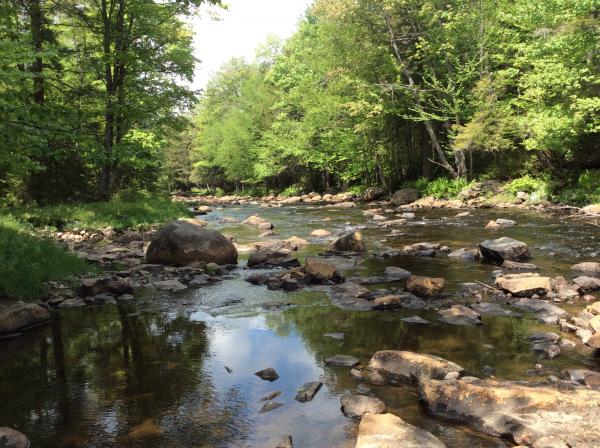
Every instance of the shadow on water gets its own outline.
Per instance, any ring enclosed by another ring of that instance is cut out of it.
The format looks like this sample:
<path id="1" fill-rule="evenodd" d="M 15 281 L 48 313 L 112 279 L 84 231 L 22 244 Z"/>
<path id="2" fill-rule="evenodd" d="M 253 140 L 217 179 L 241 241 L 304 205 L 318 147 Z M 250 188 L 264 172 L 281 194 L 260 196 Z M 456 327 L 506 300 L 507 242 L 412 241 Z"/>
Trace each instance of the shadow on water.
<path id="1" fill-rule="evenodd" d="M 149 293 L 140 295 L 135 305 L 96 307 L 66 310 L 53 314 L 51 324 L 33 330 L 18 338 L 0 341 L 0 425 L 15 427 L 29 436 L 35 447 L 168 447 L 271 446 L 284 435 L 292 434 L 295 447 L 354 447 L 358 422 L 345 418 L 340 411 L 340 397 L 358 386 L 347 369 L 326 367 L 322 361 L 336 354 L 356 355 L 364 365 L 377 349 L 401 349 L 440 355 L 459 364 L 478 377 L 484 365 L 493 365 L 499 378 L 523 379 L 538 361 L 530 349 L 527 337 L 534 330 L 557 331 L 556 327 L 541 326 L 530 318 L 484 317 L 482 327 L 460 327 L 438 322 L 436 313 L 410 310 L 380 312 L 343 310 L 333 306 L 325 292 L 309 290 L 288 294 L 250 285 L 242 279 L 248 272 L 238 269 L 235 279 L 178 293 Z M 526 241 L 532 248 L 534 260 L 546 274 L 567 276 L 570 264 L 594 256 L 598 248 L 597 234 L 587 228 L 529 212 L 480 210 L 458 221 L 455 211 L 417 211 L 415 220 L 400 228 L 404 235 L 392 238 L 389 231 L 369 223 L 359 210 L 336 211 L 309 207 L 262 209 L 246 206 L 215 211 L 206 217 L 212 226 L 235 236 L 241 245 L 258 240 L 257 228 L 219 224 L 221 216 L 245 217 L 257 213 L 274 223 L 278 239 L 296 235 L 314 243 L 299 252 L 300 259 L 323 251 L 328 241 L 308 237 L 313 229 L 324 228 L 339 232 L 361 225 L 370 248 L 384 250 L 422 241 L 438 242 L 454 249 L 475 246 L 480 240 L 505 235 Z M 389 411 L 438 435 L 450 448 L 507 446 L 501 441 L 475 433 L 466 428 L 431 419 L 422 411 L 415 387 L 368 386 L 387 406 Z M 398 265 L 418 274 L 446 277 L 451 294 L 461 282 L 477 280 L 489 282 L 493 266 L 444 258 L 397 257 L 389 259 L 367 258 L 362 264 L 350 265 L 346 275 L 380 275 L 386 265 Z M 564 367 L 599 368 L 594 354 L 580 347 L 553 360 L 542 361 L 547 368 L 558 373 Z M 325 384 L 311 403 L 298 403 L 293 398 L 303 382 L 321 380 Z M 483 229 L 488 220 L 508 216 L 520 224 L 499 234 Z M 274 391 L 282 391 L 274 400 L 284 406 L 263 414 L 261 398 Z M 281 377 L 273 383 L 262 381 L 252 373 L 268 367 L 274 367 Z M 431 322 L 428 326 L 404 323 L 401 318 L 417 314 Z M 275 311 L 267 311 L 262 304 L 280 301 L 284 306 Z M 327 333 L 345 333 L 342 340 L 323 336 Z"/>

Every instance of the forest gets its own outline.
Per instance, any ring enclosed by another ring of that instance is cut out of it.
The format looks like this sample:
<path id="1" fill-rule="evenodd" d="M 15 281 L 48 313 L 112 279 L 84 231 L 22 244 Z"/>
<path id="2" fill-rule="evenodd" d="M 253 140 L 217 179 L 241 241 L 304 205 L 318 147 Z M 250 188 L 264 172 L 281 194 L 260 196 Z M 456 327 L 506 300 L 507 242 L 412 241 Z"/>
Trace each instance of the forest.
<path id="1" fill-rule="evenodd" d="M 199 1 L 102 0 L 98 1 L 2 0 L 0 23 L 0 106 L 3 118 L 0 122 L 0 192 L 3 204 L 72 202 L 107 199 L 122 190 L 239 192 L 250 194 L 344 191 L 360 192 L 369 186 L 379 186 L 390 192 L 403 185 L 421 186 L 434 179 L 451 191 L 476 179 L 514 180 L 557 201 L 582 204 L 600 201 L 600 103 L 599 6 L 596 0 L 506 0 L 316 0 L 300 21 L 294 35 L 285 42 L 273 37 L 257 49 L 255 60 L 231 59 L 201 92 L 189 88 L 195 64 L 191 30 L 185 19 L 196 12 Z"/>

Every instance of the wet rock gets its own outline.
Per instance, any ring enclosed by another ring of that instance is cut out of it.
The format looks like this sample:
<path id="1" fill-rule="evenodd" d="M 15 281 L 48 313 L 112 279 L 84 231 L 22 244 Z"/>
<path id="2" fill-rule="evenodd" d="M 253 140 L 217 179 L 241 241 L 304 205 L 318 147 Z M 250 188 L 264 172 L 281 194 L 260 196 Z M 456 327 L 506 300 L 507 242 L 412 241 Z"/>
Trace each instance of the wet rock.
<path id="1" fill-rule="evenodd" d="M 494 367 L 487 365 L 482 368 L 482 373 L 487 376 L 492 376 L 495 374 L 496 370 Z"/>
<path id="2" fill-rule="evenodd" d="M 283 406 L 283 404 L 278 402 L 273 402 L 271 401 L 264 404 L 259 411 L 259 413 L 266 413 L 279 408 Z"/>
<path id="3" fill-rule="evenodd" d="M 339 355 L 339 354 L 325 360 L 325 364 L 330 366 L 337 367 L 354 367 L 360 363 L 359 359 L 352 356 L 346 355 Z"/>
<path id="4" fill-rule="evenodd" d="M 418 296 L 425 297 L 432 297 L 436 296 L 444 290 L 445 284 L 445 280 L 442 278 L 435 278 L 420 276 L 411 276 L 408 280 L 406 286 L 406 290 Z"/>
<path id="5" fill-rule="evenodd" d="M 503 270 L 514 271 L 536 271 L 540 269 L 535 264 L 529 263 L 524 263 L 507 260 L 504 261 L 501 266 Z"/>
<path id="6" fill-rule="evenodd" d="M 281 395 L 282 391 L 278 390 L 279 391 L 274 391 L 264 396 L 260 399 L 259 398 L 259 402 L 271 401 L 272 400 L 280 395 Z"/>
<path id="7" fill-rule="evenodd" d="M 521 317 L 520 313 L 514 311 L 508 310 L 495 303 L 482 302 L 471 305 L 473 309 L 480 314 L 486 316 L 491 316 L 514 317 Z"/>
<path id="8" fill-rule="evenodd" d="M 297 258 L 291 255 L 289 251 L 279 250 L 260 250 L 251 253 L 248 259 L 247 266 L 254 269 L 259 269 L 277 267 L 286 268 L 299 267 L 300 263 Z"/>
<path id="9" fill-rule="evenodd" d="M 124 294 L 122 295 L 117 297 L 117 301 L 120 302 L 130 302 L 136 299 L 135 298 L 132 294 Z"/>
<path id="10" fill-rule="evenodd" d="M 532 350 L 541 357 L 550 359 L 554 358 L 560 354 L 560 349 L 559 345 L 560 337 L 558 334 L 550 332 L 536 332 L 529 336 L 529 341 L 532 346 Z"/>
<path id="11" fill-rule="evenodd" d="M 279 377 L 278 373 L 272 368 L 268 368 L 263 370 L 262 370 L 255 373 L 255 375 L 262 379 L 263 380 L 272 382 L 277 380 Z"/>
<path id="12" fill-rule="evenodd" d="M 264 232 L 263 231 L 260 235 L 259 233 L 259 237 L 263 238 L 275 235 L 276 233 L 272 230 L 269 229 Z"/>
<path id="13" fill-rule="evenodd" d="M 416 201 L 420 198 L 420 190 L 415 189 L 406 188 L 408 189 L 401 189 L 395 192 L 390 198 L 392 203 L 396 205 L 406 205 L 412 203 Z"/>
<path id="14" fill-rule="evenodd" d="M 29 303 L 0 300 L 0 334 L 16 333 L 25 329 L 42 324 L 50 320 L 50 315 L 48 311 L 40 306 L 35 304 Z"/>
<path id="15" fill-rule="evenodd" d="M 82 284 L 78 291 L 79 295 L 84 297 L 89 296 L 93 296 L 104 293 L 108 293 L 118 295 L 133 293 L 133 289 L 127 280 L 120 279 L 120 278 L 103 277 L 101 278 L 85 278 L 82 280 Z"/>
<path id="16" fill-rule="evenodd" d="M 380 222 L 379 225 L 386 228 L 388 227 L 401 226 L 405 224 L 406 223 L 406 219 L 397 219 L 393 220 L 388 220 Z"/>
<path id="17" fill-rule="evenodd" d="M 254 215 L 252 215 L 241 222 L 241 224 L 247 225 L 260 226 L 261 224 L 268 223 L 268 221 L 258 216 Z"/>
<path id="18" fill-rule="evenodd" d="M 220 264 L 237 264 L 237 251 L 231 241 L 215 230 L 203 228 L 189 220 L 181 220 L 172 222 L 162 227 L 154 236 L 147 250 L 146 257 L 149 263 L 154 263 L 172 265 L 184 265 L 195 261 L 214 262 Z"/>
<path id="19" fill-rule="evenodd" d="M 379 187 L 369 187 L 371 188 L 367 188 L 363 194 L 361 199 L 365 202 L 371 202 L 381 198 L 385 196 L 386 194 L 385 190 Z"/>
<path id="20" fill-rule="evenodd" d="M 472 309 L 461 305 L 454 305 L 450 309 L 439 310 L 440 320 L 453 325 L 475 326 L 482 325 L 481 315 Z"/>
<path id="21" fill-rule="evenodd" d="M 367 413 L 374 414 L 379 414 L 385 412 L 385 405 L 382 401 L 375 397 L 358 394 L 346 394 L 341 399 L 341 403 L 342 405 L 341 410 L 346 417 L 360 417 Z"/>
<path id="22" fill-rule="evenodd" d="M 486 379 L 469 382 L 461 381 L 426 381 L 421 384 L 420 394 L 430 413 L 435 416 L 469 424 L 477 430 L 496 437 L 506 437 L 518 444 L 531 446 L 544 437 L 554 436 L 565 441 L 568 446 L 600 446 L 600 433 L 597 429 L 600 422 L 600 392 L 582 388 L 567 389 L 552 385 L 544 386 L 532 384 Z"/>
<path id="23" fill-rule="evenodd" d="M 337 285 L 330 289 L 329 295 L 333 304 L 343 309 L 360 310 L 369 310 L 373 309 L 373 304 L 365 298 L 365 295 L 371 294 L 371 290 L 354 282 L 347 282 L 342 284 Z"/>
<path id="24" fill-rule="evenodd" d="M 5 448 L 30 448 L 30 443 L 26 436 L 20 432 L 14 429 L 6 427 L 0 427 L 0 447 Z"/>
<path id="25" fill-rule="evenodd" d="M 365 413 L 362 418 L 359 427 L 359 431 L 356 448 L 394 448 L 398 447 L 407 448 L 443 448 L 446 446 L 442 442 L 429 432 L 404 422 L 401 418 L 391 414 L 377 414 Z"/>
<path id="26" fill-rule="evenodd" d="M 220 223 L 225 224 L 240 224 L 241 222 L 242 221 L 238 218 L 234 217 L 229 217 L 225 216 L 220 219 Z"/>
<path id="27" fill-rule="evenodd" d="M 341 209 L 345 209 L 356 208 L 356 204 L 353 202 L 338 202 L 340 203 L 329 204 L 324 207 L 328 208 Z"/>
<path id="28" fill-rule="evenodd" d="M 506 228 L 514 226 L 517 222 L 509 219 L 505 219 L 499 218 L 494 221 L 490 221 L 486 226 L 486 229 L 493 229 L 493 230 Z"/>
<path id="29" fill-rule="evenodd" d="M 362 235 L 358 230 L 353 232 L 349 233 L 342 236 L 330 244 L 329 249 L 334 252 L 362 252 L 365 250 L 365 246 L 364 241 Z"/>
<path id="30" fill-rule="evenodd" d="M 572 266 L 571 269 L 575 274 L 589 277 L 600 278 L 600 262 L 582 262 Z"/>
<path id="31" fill-rule="evenodd" d="M 580 276 L 573 279 L 573 281 L 577 286 L 586 291 L 600 290 L 600 278 L 589 277 L 585 276 Z"/>
<path id="32" fill-rule="evenodd" d="M 458 365 L 437 356 L 416 353 L 407 351 L 383 350 L 375 353 L 368 364 L 368 368 L 380 374 L 389 382 L 393 384 L 406 383 L 413 384 L 428 379 L 443 379 L 448 373 L 453 372 L 463 373 L 464 369 Z"/>
<path id="33" fill-rule="evenodd" d="M 291 435 L 287 435 L 277 444 L 275 448 L 294 448 L 293 443 L 292 437 Z"/>
<path id="34" fill-rule="evenodd" d="M 541 277 L 539 274 L 528 273 L 524 274 L 509 274 L 496 278 L 496 286 L 505 291 L 510 293 L 516 297 L 530 297 L 536 294 L 539 296 L 544 296 L 553 290 L 551 279 L 548 277 Z"/>
<path id="35" fill-rule="evenodd" d="M 81 299 L 71 298 L 72 299 L 67 299 L 61 302 L 57 307 L 57 308 L 62 309 L 69 308 L 73 308 L 86 306 L 86 302 L 85 301 Z"/>
<path id="36" fill-rule="evenodd" d="M 313 258 L 307 258 L 304 263 L 303 271 L 309 276 L 311 283 L 324 283 L 328 282 L 339 283 L 343 282 L 344 278 L 342 274 L 338 272 L 337 268 L 333 265 L 327 262 Z"/>
<path id="37" fill-rule="evenodd" d="M 162 290 L 173 291 L 177 291 L 187 289 L 187 286 L 178 280 L 173 279 L 171 280 L 166 280 L 153 282 L 152 285 L 156 288 Z"/>
<path id="38" fill-rule="evenodd" d="M 453 258 L 457 258 L 457 259 L 474 261 L 479 259 L 480 255 L 478 249 L 470 249 L 463 248 L 453 251 L 448 254 L 448 257 Z"/>
<path id="39" fill-rule="evenodd" d="M 503 264 L 504 260 L 515 261 L 525 260 L 530 258 L 530 252 L 528 247 L 525 243 L 506 237 L 493 240 L 486 240 L 479 244 L 479 249 L 481 254 L 484 259 L 498 264 Z"/>
<path id="40" fill-rule="evenodd" d="M 430 322 L 425 319 L 424 319 L 419 316 L 413 316 L 409 317 L 403 318 L 400 320 L 407 323 L 420 324 L 429 324 Z"/>
<path id="41" fill-rule="evenodd" d="M 330 231 L 322 229 L 318 229 L 311 232 L 310 236 L 315 237 L 328 237 L 332 235 L 332 234 Z"/>
<path id="42" fill-rule="evenodd" d="M 394 280 L 403 280 L 408 278 L 412 275 L 409 271 L 399 267 L 393 266 L 389 266 L 384 269 L 384 274 L 386 278 Z"/>
<path id="43" fill-rule="evenodd" d="M 297 250 L 302 247 L 304 247 L 310 245 L 310 244 L 311 243 L 304 239 L 300 238 L 296 236 L 293 236 L 283 241 L 285 247 L 291 250 Z"/>
<path id="44" fill-rule="evenodd" d="M 306 382 L 298 391 L 295 400 L 303 403 L 311 401 L 318 392 L 322 386 L 322 382 Z"/>
<path id="45" fill-rule="evenodd" d="M 559 319 L 569 315 L 566 311 L 559 307 L 543 300 L 523 298 L 514 303 L 511 304 L 511 306 L 526 312 L 536 314 L 536 317 L 541 318 L 546 318 L 545 321 L 549 323 L 558 323 Z"/>

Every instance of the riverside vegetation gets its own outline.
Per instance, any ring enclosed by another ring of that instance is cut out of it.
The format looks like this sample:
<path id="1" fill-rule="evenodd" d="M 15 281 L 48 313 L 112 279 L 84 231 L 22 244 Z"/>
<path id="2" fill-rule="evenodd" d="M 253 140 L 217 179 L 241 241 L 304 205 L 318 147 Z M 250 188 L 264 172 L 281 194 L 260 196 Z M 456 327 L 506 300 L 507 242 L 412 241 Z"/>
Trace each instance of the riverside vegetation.
<path id="1" fill-rule="evenodd" d="M 233 59 L 198 93 L 188 88 L 195 67 L 188 18 L 203 4 L 221 5 L 218 1 L 111 0 L 70 2 L 0 0 L 0 136 L 0 427 L 0 440 L 11 447 L 42 446 L 321 446 L 494 447 L 519 445 L 537 448 L 599 446 L 600 351 L 600 270 L 598 238 L 600 221 L 598 7 L 594 0 L 509 1 L 315 0 L 288 41 L 267 40 L 252 61 Z"/>

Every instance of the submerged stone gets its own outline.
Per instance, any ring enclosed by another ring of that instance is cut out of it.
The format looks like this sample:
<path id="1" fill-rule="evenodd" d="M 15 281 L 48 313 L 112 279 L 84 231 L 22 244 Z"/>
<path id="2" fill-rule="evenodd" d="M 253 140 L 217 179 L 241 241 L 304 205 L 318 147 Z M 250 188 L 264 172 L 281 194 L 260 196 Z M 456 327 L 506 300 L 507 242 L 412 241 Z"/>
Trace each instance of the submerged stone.
<path id="1" fill-rule="evenodd" d="M 330 366 L 339 367 L 354 367 L 360 363 L 359 359 L 352 356 L 346 355 L 339 355 L 339 354 L 325 360 L 325 364 Z"/>
<path id="2" fill-rule="evenodd" d="M 360 417 L 364 414 L 368 413 L 375 414 L 379 414 L 385 411 L 385 404 L 380 400 L 378 398 L 360 394 L 349 394 L 344 396 L 341 398 L 342 410 L 343 414 L 347 417 Z"/>

